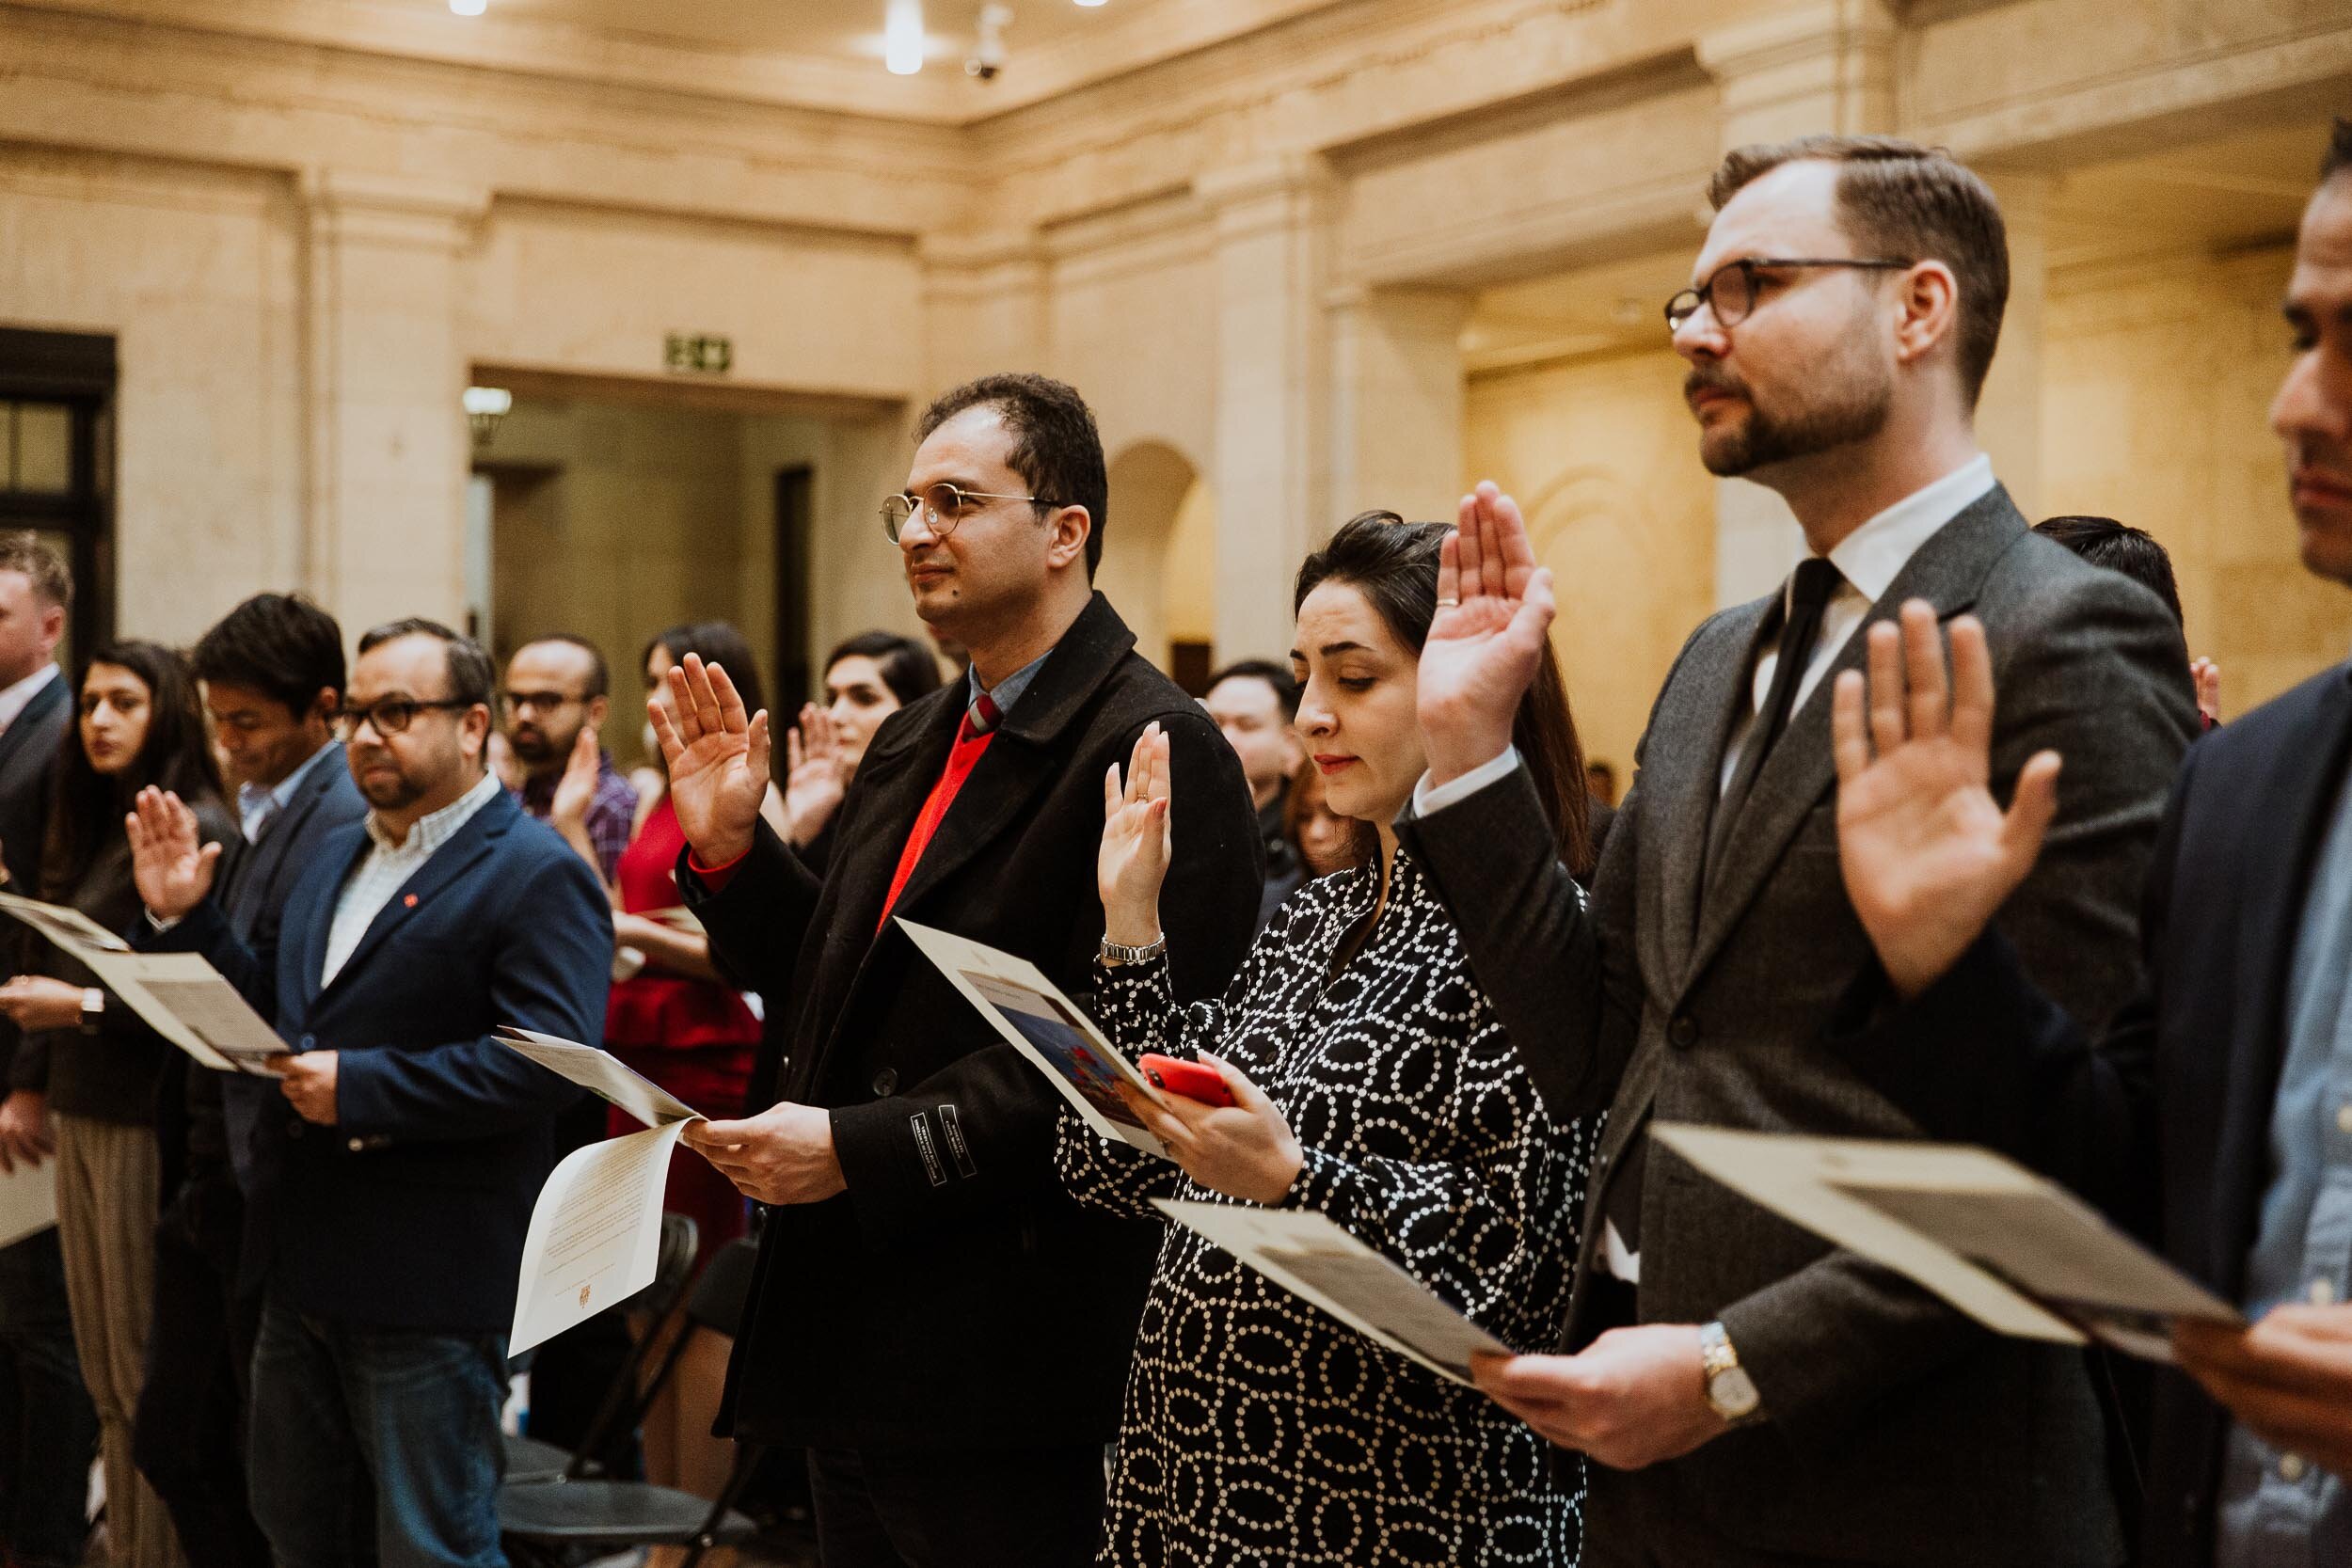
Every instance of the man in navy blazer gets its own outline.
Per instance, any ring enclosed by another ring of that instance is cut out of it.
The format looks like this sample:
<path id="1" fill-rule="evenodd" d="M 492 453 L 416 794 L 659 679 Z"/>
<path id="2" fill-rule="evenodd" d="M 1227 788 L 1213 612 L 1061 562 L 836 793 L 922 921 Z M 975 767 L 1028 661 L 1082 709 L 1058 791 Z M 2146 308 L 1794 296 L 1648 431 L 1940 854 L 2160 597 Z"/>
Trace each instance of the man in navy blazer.
<path id="1" fill-rule="evenodd" d="M 2339 664 L 2196 744 L 2177 776 L 2145 888 L 2142 989 L 2096 1039 L 2032 985 L 2007 942 L 1985 925 L 2034 861 L 2049 820 L 2067 810 L 2055 752 L 2027 764 L 2007 815 L 1985 788 L 1985 747 L 1994 688 L 1979 629 L 1954 625 L 1950 716 L 1932 619 L 1914 606 L 1899 641 L 1888 626 L 1874 630 L 1868 684 L 1850 673 L 1836 695 L 1842 872 L 1883 967 L 1883 979 L 1857 989 L 1832 1043 L 1937 1136 L 1993 1145 L 2054 1175 L 2156 1243 L 2175 1265 L 2244 1308 L 2250 1329 L 2184 1323 L 2174 1331 L 2182 1372 L 2160 1374 L 2153 1424 L 2141 1560 L 2151 1568 L 2352 1560 L 2352 665 Z M 2316 575 L 2352 587 L 2352 121 L 2338 120 L 2321 187 L 2306 209 L 2285 309 L 2294 356 L 2271 414 L 2286 450 L 2303 563 Z"/>
<path id="2" fill-rule="evenodd" d="M 267 1559 L 267 1546 L 251 1513 L 240 1436 L 260 1299 L 240 1284 L 240 1255 L 257 1179 L 251 1149 L 262 1117 L 285 1106 L 272 1080 L 204 1070 L 179 1055 L 167 1068 L 158 1105 L 163 1204 L 155 1237 L 154 1302 L 146 1373 L 135 1419 L 135 1460 L 167 1506 L 192 1568 L 242 1568 Z M 342 633 L 333 616 L 299 596 L 266 592 L 247 598 L 204 634 L 189 655 L 240 819 L 244 846 L 214 890 L 234 931 L 244 940 L 280 917 L 291 890 L 335 833 L 356 827 L 369 811 L 330 730 L 347 675 Z"/>
<path id="3" fill-rule="evenodd" d="M 290 888 L 280 918 L 242 940 L 210 887 L 216 848 L 199 846 L 190 813 L 170 796 L 144 792 L 130 834 L 151 948 L 199 951 L 234 982 L 294 1051 L 255 1144 L 266 1228 L 246 1250 L 264 1294 L 252 1375 L 248 1463 L 254 1511 L 280 1568 L 322 1568 L 361 1560 L 489 1568 L 501 1564 L 496 1515 L 506 1338 L 529 1214 L 550 1164 L 550 1121 L 577 1091 L 489 1037 L 503 1023 L 590 1041 L 600 1037 L 612 942 L 608 902 L 595 876 L 552 831 L 527 818 L 485 768 L 493 668 L 477 644 L 431 621 L 410 619 L 364 635 L 336 728 L 370 812 L 362 823 L 330 833 Z"/>

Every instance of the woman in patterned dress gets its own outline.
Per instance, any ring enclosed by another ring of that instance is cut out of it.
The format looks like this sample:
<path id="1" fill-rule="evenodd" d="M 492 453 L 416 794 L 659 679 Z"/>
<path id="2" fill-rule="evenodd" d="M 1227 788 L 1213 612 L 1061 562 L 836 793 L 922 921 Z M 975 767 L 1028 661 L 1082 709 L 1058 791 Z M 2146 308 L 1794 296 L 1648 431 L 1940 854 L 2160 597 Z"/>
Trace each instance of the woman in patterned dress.
<path id="1" fill-rule="evenodd" d="M 1417 658 L 1434 611 L 1442 528 L 1367 513 L 1303 564 L 1295 589 L 1298 731 L 1337 810 L 1357 822 L 1358 864 L 1303 887 L 1275 915 L 1222 1000 L 1178 1007 L 1158 955 L 1101 968 L 1097 1018 L 1125 1050 L 1198 1056 L 1224 1076 L 1236 1107 L 1130 1101 L 1176 1163 L 1101 1140 L 1065 1115 L 1057 1153 L 1064 1182 L 1082 1202 L 1152 1219 L 1152 1196 L 1317 1208 L 1513 1347 L 1548 1348 L 1565 1309 L 1595 1129 L 1550 1119 L 1470 973 L 1450 916 L 1390 829 L 1425 768 L 1414 716 Z M 1297 1565 L 1574 1563 L 1580 1548 L 1581 1469 L 1555 1465 L 1548 1444 L 1485 1397 L 1378 1346 L 1273 1285 L 1190 1231 L 1168 1228 L 1146 1302 L 1109 1490 L 1104 1564 L 1152 1568 Z M 1147 949 L 1160 941 L 1156 896 L 1169 852 L 1168 746 L 1147 731 L 1123 784 L 1109 776 L 1100 873 L 1108 942 Z M 1582 765 L 1558 672 L 1550 663 L 1521 708 L 1516 737 L 1553 811 L 1564 861 L 1589 871 Z"/>

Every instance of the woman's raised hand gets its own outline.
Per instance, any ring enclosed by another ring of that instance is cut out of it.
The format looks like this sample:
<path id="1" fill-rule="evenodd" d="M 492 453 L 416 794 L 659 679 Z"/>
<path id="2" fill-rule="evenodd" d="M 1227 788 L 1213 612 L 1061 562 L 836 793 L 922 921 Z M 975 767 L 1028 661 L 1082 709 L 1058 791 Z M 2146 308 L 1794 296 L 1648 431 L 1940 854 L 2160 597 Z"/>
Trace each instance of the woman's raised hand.
<path id="1" fill-rule="evenodd" d="M 790 841 L 796 847 L 805 847 L 818 837 L 844 800 L 848 780 L 842 765 L 838 737 L 833 718 L 826 709 L 812 704 L 803 705 L 798 724 L 787 733 L 787 769 L 784 789 Z"/>
<path id="2" fill-rule="evenodd" d="M 1148 726 L 1136 743 L 1123 784 L 1118 764 L 1111 765 L 1104 777 L 1105 821 L 1098 862 L 1098 886 L 1104 911 L 1106 938 L 1121 945 L 1145 946 L 1160 936 L 1157 900 L 1171 853 L 1169 742 L 1157 721 Z"/>

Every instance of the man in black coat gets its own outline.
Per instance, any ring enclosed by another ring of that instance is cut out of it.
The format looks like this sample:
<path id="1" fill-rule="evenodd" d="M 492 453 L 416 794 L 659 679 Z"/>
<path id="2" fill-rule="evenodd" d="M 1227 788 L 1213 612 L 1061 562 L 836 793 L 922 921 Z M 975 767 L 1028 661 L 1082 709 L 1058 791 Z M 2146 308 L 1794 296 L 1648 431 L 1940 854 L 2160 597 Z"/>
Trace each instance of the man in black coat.
<path id="1" fill-rule="evenodd" d="M 1041 1568 L 1091 1561 L 1102 1517 L 1103 1445 L 1113 1436 L 1157 1230 L 1083 1212 L 1059 1191 L 1052 1161 L 1059 1098 L 923 958 L 890 917 L 898 914 L 1023 955 L 1073 992 L 1088 988 L 1104 932 L 1095 882 L 1105 775 L 1154 723 L 1169 736 L 1179 778 L 1165 924 L 1179 992 L 1192 998 L 1223 990 L 1251 939 L 1263 872 L 1254 814 L 1237 760 L 1201 707 L 1134 652 L 1134 637 L 1089 582 L 1101 550 L 1107 482 L 1093 418 L 1071 388 L 1027 375 L 992 377 L 948 393 L 926 414 L 906 491 L 884 509 L 920 616 L 973 651 L 971 676 L 900 710 L 875 736 L 841 806 L 836 847 L 820 882 L 759 819 L 769 771 L 768 719 L 745 714 L 730 682 L 690 655 L 653 708 L 689 849 L 678 880 L 723 958 L 791 1017 L 784 1101 L 750 1119 L 697 1126 L 688 1140 L 771 1212 L 729 1386 L 737 1436 L 808 1448 L 822 1560 L 832 1568 Z"/>
<path id="2" fill-rule="evenodd" d="M 2142 989 L 2096 1039 L 2026 974 L 2018 952 L 1988 921 L 2038 860 L 2047 822 L 2072 807 L 2050 752 L 2029 764 L 2006 815 L 1987 788 L 1983 744 L 1995 686 L 1979 637 L 1953 633 L 1953 701 L 1947 722 L 1942 661 L 1921 625 L 1873 647 L 1867 690 L 1858 674 L 1838 694 L 1839 836 L 1844 875 L 1884 972 L 1854 993 L 1834 1041 L 1860 1072 L 1916 1115 L 1931 1135 L 1991 1145 L 2050 1172 L 2158 1243 L 2172 1262 L 2257 1320 L 2249 1330 L 2183 1323 L 2174 1341 L 2185 1371 L 2159 1375 L 2149 1466 L 2142 1560 L 2152 1568 L 2352 1559 L 2352 667 L 2339 664 L 2199 742 L 2176 778 L 2142 902 Z M 2296 354 L 2271 414 L 2285 445 L 2304 564 L 2316 575 L 2352 587 L 2352 121 L 2338 121 L 2321 188 L 2306 209 L 2285 310 Z"/>
<path id="3" fill-rule="evenodd" d="M 58 1238 L 54 1227 L 0 1249 L 0 1555 L 28 1564 L 78 1562 L 86 1528 L 83 1484 L 98 1433 L 96 1416 L 81 1375 L 69 1316 Z M 66 627 L 72 585 L 65 563 L 27 530 L 0 533 L 0 858 L 11 891 L 37 896 L 54 764 L 73 715 L 72 693 L 54 657 Z M 0 1169 L 19 1160 L 44 1161 L 50 1153 L 47 1120 L 37 1097 L 27 1092 L 0 1106 Z M 21 1032 L 13 1022 L 0 1015 L 0 1081 L 5 1081 Z"/>
<path id="4" fill-rule="evenodd" d="M 157 1225 L 153 1314 L 146 1376 L 135 1419 L 135 1460 L 166 1504 L 193 1568 L 237 1568 L 267 1560 L 267 1546 L 246 1503 L 243 1408 L 261 1303 L 258 1292 L 238 1288 L 247 1205 L 258 1195 L 254 1143 L 260 1121 L 284 1105 L 274 1081 L 204 1070 L 177 1053 L 167 1066 L 158 1111 L 164 1205 Z M 324 610 L 295 595 L 269 593 L 250 596 L 204 634 L 190 654 L 246 841 L 220 879 L 219 898 L 237 937 L 249 942 L 278 923 L 293 885 L 338 832 L 359 824 L 368 809 L 330 728 L 342 695 L 346 669 L 340 626 Z"/>

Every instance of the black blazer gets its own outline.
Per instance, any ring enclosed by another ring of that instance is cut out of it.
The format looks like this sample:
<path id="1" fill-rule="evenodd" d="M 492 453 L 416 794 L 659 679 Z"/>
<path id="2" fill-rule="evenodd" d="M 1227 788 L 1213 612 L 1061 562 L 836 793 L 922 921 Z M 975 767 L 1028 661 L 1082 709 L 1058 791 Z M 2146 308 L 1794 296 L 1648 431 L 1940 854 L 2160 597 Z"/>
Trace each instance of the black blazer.
<path id="1" fill-rule="evenodd" d="M 825 1203 L 771 1209 L 728 1392 L 738 1435 L 789 1444 L 904 1450 L 1086 1443 L 1112 1437 L 1160 1227 L 1081 1211 L 1062 1192 L 1052 1164 L 1059 1099 L 893 925 L 878 932 L 883 902 L 911 826 L 943 769 L 966 702 L 961 681 L 892 715 L 872 740 L 839 814 L 836 844 L 821 883 L 762 825 L 748 861 L 714 894 L 680 860 L 679 885 L 732 969 L 792 1016 L 784 1096 L 828 1108 L 849 1190 Z M 1133 651 L 1134 636 L 1097 594 L 1000 726 L 903 891 L 895 912 L 1025 956 L 1073 994 L 1089 988 L 1104 924 L 1095 881 L 1105 770 L 1155 719 L 1171 736 L 1175 860 L 1161 906 L 1179 991 L 1196 999 L 1223 990 L 1251 940 L 1263 875 L 1256 818 L 1238 761 L 1202 708 Z"/>
<path id="2" fill-rule="evenodd" d="M 2035 986 L 1997 930 L 1979 942 L 1952 972 L 1879 1028 L 1841 1032 L 1838 1046 L 1857 1069 L 1915 1112 L 1931 1135 L 1999 1148 L 2082 1192 L 2227 1300 L 2240 1299 L 2269 1171 L 2268 1131 L 2285 1051 L 2287 989 L 2303 903 L 2352 748 L 2352 666 L 2339 666 L 2199 741 L 2179 771 L 2151 866 L 2142 912 L 2142 988 L 2096 1039 Z M 2226 1416 L 2187 1376 L 2165 1369 L 2157 1378 L 2142 1546 L 2147 1568 L 2183 1568 L 2210 1561 Z M 1869 1009 L 1868 995 L 1858 990 L 1852 1016 Z"/>
<path id="3" fill-rule="evenodd" d="M 71 681 L 62 671 L 38 692 L 5 732 L 0 732 L 0 865 L 6 865 L 8 891 L 39 897 L 40 861 L 50 801 L 52 772 L 72 713 Z M 21 1032 L 12 1021 L 0 1014 L 0 1083 L 8 1082 Z M 0 952 L 21 955 L 30 952 L 29 933 L 9 933 L 0 940 Z"/>
<path id="4" fill-rule="evenodd" d="M 519 1259 L 531 1211 L 551 1165 L 551 1121 L 578 1094 L 572 1085 L 487 1037 L 501 1024 L 516 1024 L 578 1040 L 600 1039 L 612 950 L 609 898 L 584 860 L 501 790 L 415 871 L 375 916 L 342 969 L 320 985 L 335 902 L 370 843 L 360 824 L 333 831 L 297 878 L 278 918 L 242 942 L 216 898 L 162 934 L 140 923 L 140 946 L 202 952 L 296 1050 L 338 1050 L 338 1124 L 317 1127 L 286 1111 L 261 1119 L 256 1145 L 264 1225 L 248 1226 L 247 1267 L 264 1269 L 269 1291 L 294 1309 L 345 1323 L 454 1333 L 502 1332 L 512 1323 Z"/>

